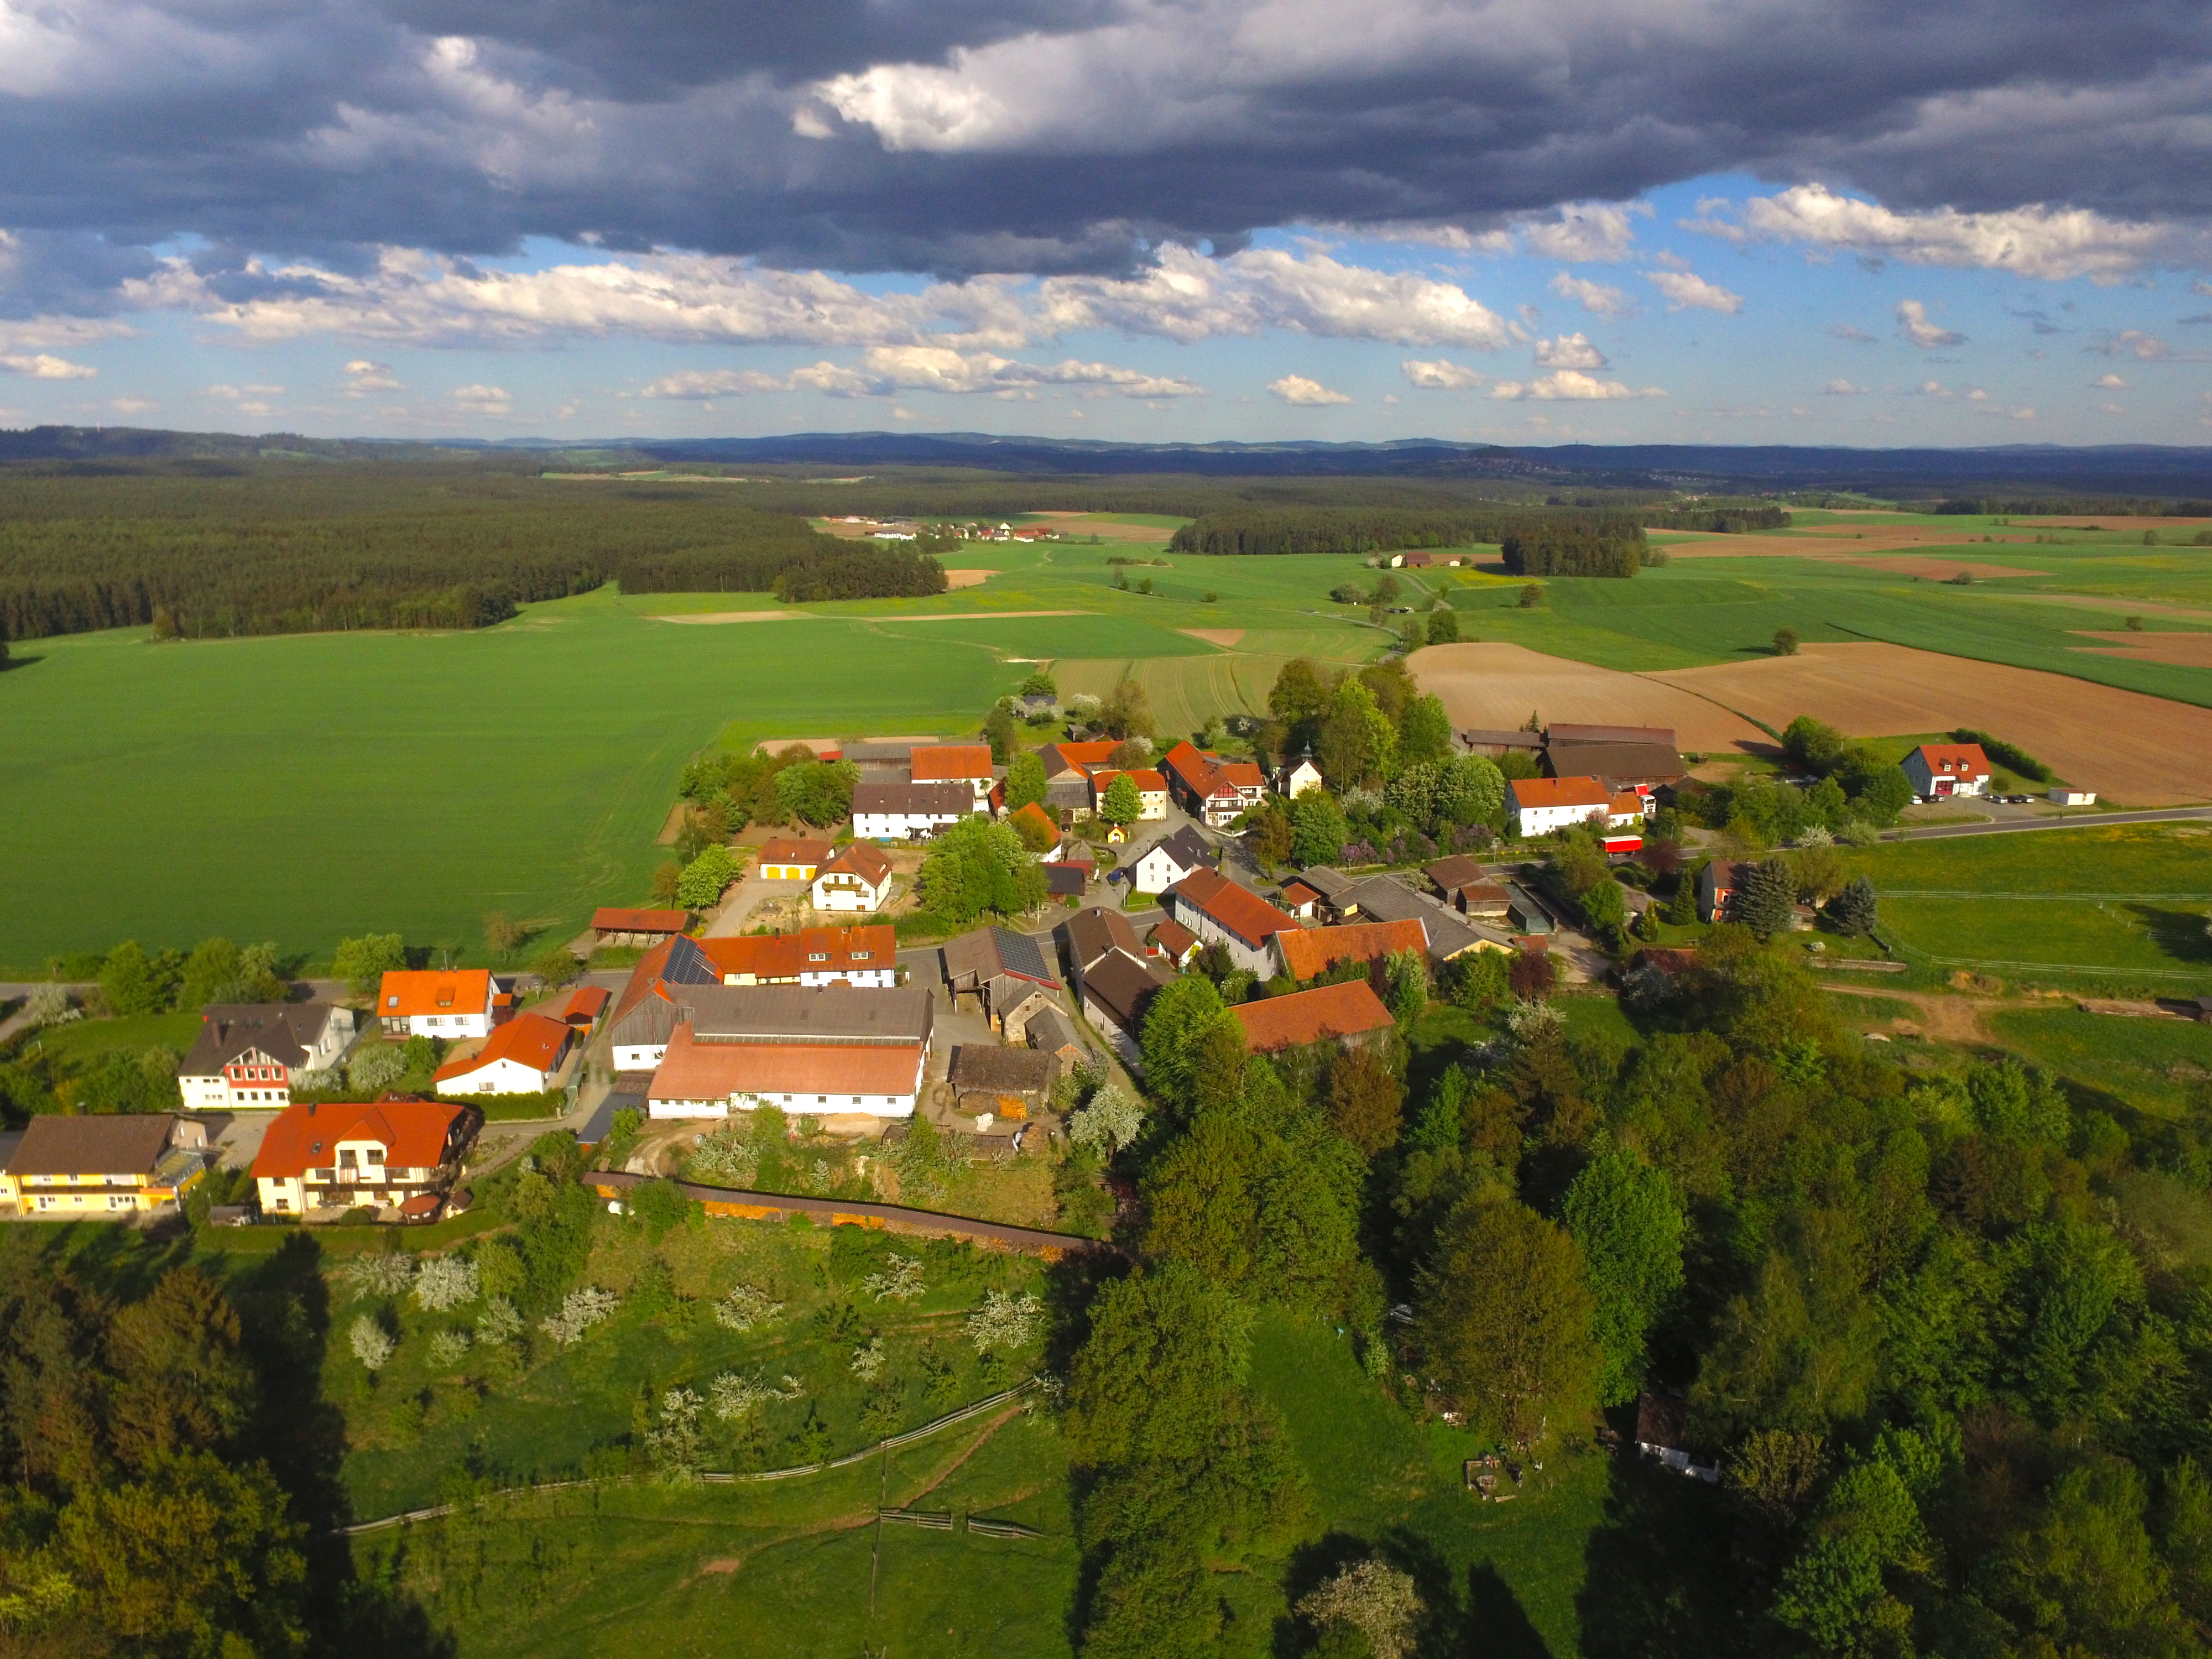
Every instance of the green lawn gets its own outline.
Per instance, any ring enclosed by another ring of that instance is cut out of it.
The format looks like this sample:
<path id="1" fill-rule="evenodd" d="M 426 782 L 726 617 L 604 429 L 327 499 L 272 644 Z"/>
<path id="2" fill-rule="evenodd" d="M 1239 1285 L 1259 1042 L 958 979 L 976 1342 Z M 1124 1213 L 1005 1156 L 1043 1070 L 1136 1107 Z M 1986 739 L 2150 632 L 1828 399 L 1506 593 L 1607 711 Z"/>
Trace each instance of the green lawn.
<path id="1" fill-rule="evenodd" d="M 2052 833 L 1888 843 L 1845 854 L 1850 873 L 1866 875 L 1878 892 L 1882 927 L 1923 965 L 1978 968 L 2008 975 L 2149 985 L 2169 995 L 2212 989 L 2212 939 L 2206 936 L 2206 912 L 2212 908 L 2212 834 L 2199 825 L 2180 824 L 2085 828 Z"/>
<path id="2" fill-rule="evenodd" d="M 38 641 L 0 684 L 0 966 L 33 970 L 47 956 L 137 938 L 150 948 L 223 933 L 325 958 L 338 937 L 370 929 L 474 950 L 486 911 L 540 921 L 556 938 L 600 904 L 641 900 L 678 770 L 702 747 L 775 738 L 975 730 L 991 699 L 1017 685 L 1030 659 L 1224 664 L 1164 702 L 1191 726 L 1262 698 L 1273 667 L 1194 639 L 1180 629 L 1249 626 L 1289 632 L 1318 653 L 1358 661 L 1377 651 L 1383 636 L 1328 613 L 1326 588 L 1358 561 L 1208 560 L 1205 579 L 1221 600 L 1116 592 L 1104 548 L 1004 545 L 976 550 L 1003 573 L 984 586 L 933 598 L 805 606 L 804 617 L 714 625 L 653 621 L 655 615 L 778 609 L 765 595 L 588 595 L 531 607 L 508 624 L 477 633 L 310 635 L 154 647 L 124 631 Z M 992 612 L 1034 609 L 1088 614 L 987 620 Z M 977 619 L 902 623 L 898 617 L 946 613 Z"/>
<path id="3" fill-rule="evenodd" d="M 2005 1011 L 1993 1017 L 1993 1025 L 2007 1048 L 2136 1107 L 2160 1114 L 2175 1114 L 2192 1099 L 2204 1098 L 2212 1082 L 2212 1027 L 2193 1022 L 2094 1015 L 2070 1007 Z"/>
<path id="4" fill-rule="evenodd" d="M 192 1046 L 201 1024 L 200 1012 L 196 1010 L 167 1014 L 81 1020 L 47 1029 L 36 1038 L 45 1053 L 75 1061 L 88 1060 L 114 1050 L 140 1051 L 159 1046 L 183 1054 Z"/>

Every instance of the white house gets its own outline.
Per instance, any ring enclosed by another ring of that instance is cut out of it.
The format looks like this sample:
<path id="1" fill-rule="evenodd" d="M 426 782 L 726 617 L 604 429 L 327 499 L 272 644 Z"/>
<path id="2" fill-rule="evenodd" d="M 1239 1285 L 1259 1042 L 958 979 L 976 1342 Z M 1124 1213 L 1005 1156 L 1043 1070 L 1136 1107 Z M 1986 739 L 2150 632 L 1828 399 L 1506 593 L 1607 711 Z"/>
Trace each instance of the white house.
<path id="1" fill-rule="evenodd" d="M 1274 937 L 1280 932 L 1299 930 L 1298 921 L 1255 894 L 1209 869 L 1195 871 L 1166 895 L 1164 902 L 1173 917 L 1207 945 L 1220 945 L 1237 965 L 1266 980 L 1275 974 Z"/>
<path id="2" fill-rule="evenodd" d="M 918 745 L 910 751 L 909 773 L 911 780 L 915 784 L 958 782 L 969 786 L 973 798 L 972 811 L 988 811 L 995 779 L 989 744 L 951 744 L 948 745 Z"/>
<path id="3" fill-rule="evenodd" d="M 488 969 L 436 971 L 392 971 L 383 974 L 378 1001 L 378 1013 L 386 1034 L 397 1036 L 425 1035 L 454 1041 L 489 1036 L 498 991 Z"/>
<path id="4" fill-rule="evenodd" d="M 1293 799 L 1307 791 L 1323 787 L 1323 780 L 1321 771 L 1310 757 L 1302 757 L 1295 761 L 1287 763 L 1279 770 L 1274 783 L 1275 792 L 1285 797 Z"/>
<path id="5" fill-rule="evenodd" d="M 398 1206 L 403 1217 L 433 1219 L 459 1170 L 463 1154 L 483 1119 L 475 1106 L 397 1098 L 368 1103 L 299 1103 L 288 1108 L 269 1126 L 252 1167 L 264 1212 L 298 1215 L 312 1209 L 380 1206 Z"/>
<path id="6" fill-rule="evenodd" d="M 1978 796 L 1987 793 L 1992 769 L 1979 744 L 1922 744 L 1906 756 L 1901 764 L 1917 797 L 1926 800 L 1956 796 Z"/>
<path id="7" fill-rule="evenodd" d="M 859 840 L 904 841 L 927 839 L 942 829 L 974 814 L 976 809 L 971 785 L 960 781 L 933 783 L 858 783 L 854 787 L 853 834 Z"/>
<path id="8" fill-rule="evenodd" d="M 921 987 L 866 990 L 838 986 L 815 988 L 780 986 L 753 988 L 684 988 L 679 1015 L 647 1092 L 647 1114 L 653 1118 L 717 1117 L 766 1105 L 813 1116 L 857 1115 L 882 1118 L 912 1116 L 927 1079 L 932 1022 L 930 993 Z"/>
<path id="9" fill-rule="evenodd" d="M 1125 867 L 1130 870 L 1137 891 L 1164 893 L 1197 870 L 1213 868 L 1218 855 L 1194 828 L 1185 825 L 1155 843 Z"/>
<path id="10" fill-rule="evenodd" d="M 1115 777 L 1127 775 L 1138 793 L 1139 803 L 1139 820 L 1163 820 L 1168 816 L 1169 788 L 1164 775 L 1154 769 L 1132 769 L 1125 774 L 1109 767 L 1091 772 L 1087 779 L 1091 793 L 1090 811 L 1094 814 L 1103 808 L 1104 799 Z"/>
<path id="11" fill-rule="evenodd" d="M 830 857 L 832 849 L 827 842 L 778 836 L 762 844 L 755 872 L 763 879 L 812 882 L 821 865 Z"/>
<path id="12" fill-rule="evenodd" d="M 313 1003 L 210 1006 L 204 1010 L 202 1027 L 178 1074 L 183 1103 L 191 1109 L 273 1109 L 289 1103 L 292 1080 L 301 1071 L 328 1071 L 337 1065 L 356 1035 L 356 1012 L 349 1007 Z"/>
<path id="13" fill-rule="evenodd" d="M 812 884 L 811 900 L 816 909 L 870 914 L 879 910 L 890 894 L 892 881 L 891 861 L 879 848 L 868 842 L 857 842 L 819 868 Z"/>
<path id="14" fill-rule="evenodd" d="M 570 1048 L 574 1033 L 568 1025 L 536 1013 L 525 1013 L 499 1026 L 482 1048 L 473 1055 L 452 1061 L 436 1070 L 434 1079 L 436 1092 L 445 1095 L 539 1093 L 550 1088 Z"/>
<path id="15" fill-rule="evenodd" d="M 1508 787 L 1508 806 L 1516 836 L 1528 838 L 1595 819 L 1601 828 L 1609 823 L 1613 793 L 1594 776 L 1512 781 Z"/>

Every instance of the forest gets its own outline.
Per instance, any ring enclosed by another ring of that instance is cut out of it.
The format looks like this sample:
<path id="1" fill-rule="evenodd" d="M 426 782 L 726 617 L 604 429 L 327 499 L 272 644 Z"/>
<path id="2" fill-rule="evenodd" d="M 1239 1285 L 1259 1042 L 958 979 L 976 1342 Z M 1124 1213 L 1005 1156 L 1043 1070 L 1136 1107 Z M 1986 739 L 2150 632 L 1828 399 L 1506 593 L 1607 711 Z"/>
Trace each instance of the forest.
<path id="1" fill-rule="evenodd" d="M 776 592 L 792 601 L 940 592 L 944 577 L 934 559 L 908 550 L 862 546 L 818 534 L 796 516 L 761 511 L 716 495 L 611 483 L 574 489 L 516 471 L 512 464 L 185 462 L 90 469 L 46 466 L 0 469 L 0 638 L 20 639 L 149 624 L 160 637 L 200 637 L 375 628 L 477 628 L 507 619 L 520 605 L 589 591 L 612 580 L 629 592 Z"/>
<path id="2" fill-rule="evenodd" d="M 1425 512 L 1356 507 L 1263 508 L 1206 514 L 1177 530 L 1170 545 L 1177 552 L 1216 556 L 1266 556 L 1291 554 L 1358 554 L 1404 548 L 1447 547 L 1503 542 L 1507 537 L 1548 534 L 1614 544 L 1640 543 L 1643 532 L 1632 514 L 1491 505 Z"/>

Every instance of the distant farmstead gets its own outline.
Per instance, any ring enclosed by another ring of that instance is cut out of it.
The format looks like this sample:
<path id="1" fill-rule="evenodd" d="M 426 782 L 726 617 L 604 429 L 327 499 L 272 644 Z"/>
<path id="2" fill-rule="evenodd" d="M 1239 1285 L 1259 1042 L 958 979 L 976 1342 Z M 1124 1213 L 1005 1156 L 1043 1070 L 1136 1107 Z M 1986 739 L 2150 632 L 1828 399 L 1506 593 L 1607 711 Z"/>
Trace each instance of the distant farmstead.
<path id="1" fill-rule="evenodd" d="M 890 895 L 892 870 L 890 859 L 874 844 L 858 841 L 821 867 L 813 882 L 811 894 L 813 906 L 819 910 L 871 913 L 880 910 Z"/>

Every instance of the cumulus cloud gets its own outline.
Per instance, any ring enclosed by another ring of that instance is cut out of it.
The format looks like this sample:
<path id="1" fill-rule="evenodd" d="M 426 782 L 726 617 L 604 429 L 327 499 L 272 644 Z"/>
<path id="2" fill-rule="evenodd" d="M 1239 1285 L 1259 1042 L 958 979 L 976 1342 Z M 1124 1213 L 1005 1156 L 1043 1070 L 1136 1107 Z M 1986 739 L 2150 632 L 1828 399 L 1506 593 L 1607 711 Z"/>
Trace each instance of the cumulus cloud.
<path id="1" fill-rule="evenodd" d="M 1828 325 L 1825 331 L 1832 337 L 1856 343 L 1875 343 L 1876 337 L 1851 325 L 1845 323 L 1838 323 Z"/>
<path id="2" fill-rule="evenodd" d="M 1295 374 L 1288 374 L 1268 384 L 1267 390 L 1283 402 L 1299 406 L 1349 404 L 1354 400 L 1346 394 L 1330 389 L 1310 379 Z"/>
<path id="3" fill-rule="evenodd" d="M 125 396 L 112 398 L 107 405 L 119 414 L 128 416 L 148 413 L 160 407 L 156 402 L 141 398 Z"/>
<path id="4" fill-rule="evenodd" d="M 1921 211 L 1898 211 L 1873 202 L 1838 195 L 1820 184 L 1807 184 L 1745 203 L 1740 222 L 1711 214 L 1686 222 L 1689 228 L 1737 240 L 1764 240 L 1798 242 L 1919 264 L 2001 270 L 2027 277 L 2057 280 L 2085 276 L 2109 283 L 2163 259 L 2185 257 L 2203 242 L 2172 225 L 2111 218 L 2090 209 L 2051 209 L 2040 202 L 1994 212 L 1963 213 L 1948 206 Z"/>
<path id="5" fill-rule="evenodd" d="M 1827 381 L 1822 389 L 1825 395 L 1841 397 L 1864 395 L 1869 388 L 1854 384 L 1847 379 L 1838 378 Z"/>
<path id="6" fill-rule="evenodd" d="M 1473 388 L 1482 384 L 1488 377 L 1481 372 L 1443 359 L 1431 361 L 1408 360 L 1401 364 L 1406 377 L 1415 386 L 1428 389 L 1460 390 Z"/>
<path id="7" fill-rule="evenodd" d="M 473 384 L 454 389 L 450 395 L 455 404 L 468 412 L 484 415 L 502 416 L 511 412 L 514 399 L 511 394 L 499 386 L 483 384 Z"/>
<path id="8" fill-rule="evenodd" d="M 2168 356 L 2170 349 L 2165 341 L 2141 331 L 2130 329 L 2118 331 L 2086 349 L 2106 356 L 2129 356 L 2146 362 Z"/>
<path id="9" fill-rule="evenodd" d="M 2116 374 L 2107 374 L 2099 377 L 2092 383 L 2095 387 L 2113 390 L 2124 389 L 2127 384 L 2122 377 Z"/>
<path id="10" fill-rule="evenodd" d="M 345 363 L 343 367 L 347 380 L 345 395 L 351 398 L 365 397 L 372 392 L 403 390 L 403 386 L 388 366 L 365 359 L 355 359 Z"/>
<path id="11" fill-rule="evenodd" d="M 1538 367 L 1577 370 L 1603 369 L 1610 366 L 1603 354 L 1580 332 L 1562 335 L 1556 339 L 1540 339 L 1536 343 L 1534 356 Z"/>
<path id="12" fill-rule="evenodd" d="M 1519 221 L 1512 228 L 1524 247 L 1539 256 L 1572 263 L 1616 262 L 1626 258 L 1635 239 L 1629 218 L 1638 211 L 1648 217 L 1652 210 L 1643 203 L 1618 205 L 1599 203 L 1563 204 L 1553 221 Z"/>
<path id="13" fill-rule="evenodd" d="M 1944 328 L 1929 319 L 1926 306 L 1921 301 L 1909 299 L 1899 302 L 1896 313 L 1899 335 L 1909 343 L 1924 349 L 1948 348 L 1965 343 L 1966 336 Z"/>
<path id="14" fill-rule="evenodd" d="M 1643 273 L 1664 295 L 1670 313 L 1692 308 L 1710 310 L 1723 314 L 1735 314 L 1742 311 L 1743 297 L 1686 270 L 1661 269 Z"/>
<path id="15" fill-rule="evenodd" d="M 756 371 L 680 371 L 655 380 L 641 388 L 640 396 L 654 399 L 704 401 L 757 392 L 790 391 L 790 381 Z"/>
<path id="16" fill-rule="evenodd" d="M 94 378 L 99 373 L 95 368 L 75 363 L 58 356 L 41 354 L 0 356 L 0 373 L 49 380 L 71 380 Z"/>
<path id="17" fill-rule="evenodd" d="M 1633 315 L 1638 308 L 1624 290 L 1561 272 L 1556 274 L 1550 285 L 1553 293 L 1577 301 L 1590 313 L 1615 317 Z"/>
<path id="18" fill-rule="evenodd" d="M 1574 370 L 1564 370 L 1527 382 L 1501 381 L 1492 388 L 1492 398 L 1504 400 L 1552 400 L 1595 401 L 1663 397 L 1667 395 L 1661 388 L 1647 387 L 1638 392 L 1618 381 L 1601 380 Z"/>

